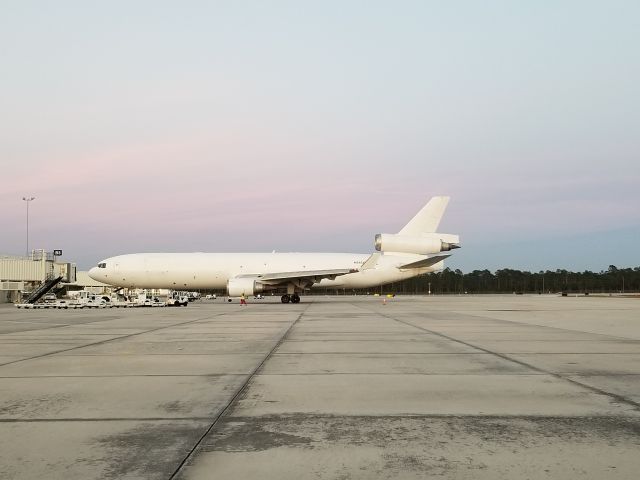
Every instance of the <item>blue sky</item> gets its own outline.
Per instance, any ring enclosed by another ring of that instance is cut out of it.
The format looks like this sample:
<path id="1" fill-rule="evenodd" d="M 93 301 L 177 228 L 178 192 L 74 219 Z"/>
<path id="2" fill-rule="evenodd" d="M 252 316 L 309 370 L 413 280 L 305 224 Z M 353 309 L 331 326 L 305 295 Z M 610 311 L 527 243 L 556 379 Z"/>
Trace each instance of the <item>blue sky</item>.
<path id="1" fill-rule="evenodd" d="M 397 231 L 434 194 L 453 196 L 442 230 L 460 234 L 465 245 L 448 264 L 461 269 L 512 267 L 594 269 L 640 265 L 640 96 L 639 3 L 630 1 L 342 2 L 56 2 L 3 1 L 0 19 L 0 179 L 0 253 L 21 253 L 25 248 L 23 195 L 36 195 L 31 212 L 31 247 L 61 248 L 84 269 L 111 254 L 145 251 L 370 251 L 375 233 Z"/>

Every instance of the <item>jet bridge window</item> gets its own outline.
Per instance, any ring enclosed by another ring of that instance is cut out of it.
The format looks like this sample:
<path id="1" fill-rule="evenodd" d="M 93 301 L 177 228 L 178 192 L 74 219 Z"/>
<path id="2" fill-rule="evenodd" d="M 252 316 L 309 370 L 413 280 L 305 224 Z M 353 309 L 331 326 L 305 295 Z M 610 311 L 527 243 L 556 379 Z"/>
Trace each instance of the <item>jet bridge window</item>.
<path id="1" fill-rule="evenodd" d="M 106 263 L 100 263 L 96 266 L 98 266 L 98 268 L 106 268 Z"/>

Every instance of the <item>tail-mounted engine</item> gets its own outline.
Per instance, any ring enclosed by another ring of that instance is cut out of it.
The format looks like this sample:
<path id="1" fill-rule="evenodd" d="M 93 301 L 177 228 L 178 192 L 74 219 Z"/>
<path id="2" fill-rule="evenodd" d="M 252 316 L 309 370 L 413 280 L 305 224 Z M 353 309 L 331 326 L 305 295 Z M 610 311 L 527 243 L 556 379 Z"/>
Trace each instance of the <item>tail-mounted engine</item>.
<path id="1" fill-rule="evenodd" d="M 375 235 L 375 250 L 383 252 L 390 252 L 420 254 L 435 254 L 453 249 L 460 248 L 458 235 L 443 234 L 435 233 L 426 233 L 419 235 L 381 234 Z"/>

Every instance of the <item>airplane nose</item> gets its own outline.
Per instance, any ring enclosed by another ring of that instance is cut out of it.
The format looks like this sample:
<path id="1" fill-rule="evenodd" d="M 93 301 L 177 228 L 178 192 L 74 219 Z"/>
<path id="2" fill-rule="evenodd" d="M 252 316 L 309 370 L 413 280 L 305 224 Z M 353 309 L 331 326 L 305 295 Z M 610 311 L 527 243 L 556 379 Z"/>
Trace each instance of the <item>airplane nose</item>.
<path id="1" fill-rule="evenodd" d="M 100 278 L 98 270 L 100 270 L 96 267 L 92 267 L 88 272 L 88 276 L 94 280 L 100 280 Z"/>

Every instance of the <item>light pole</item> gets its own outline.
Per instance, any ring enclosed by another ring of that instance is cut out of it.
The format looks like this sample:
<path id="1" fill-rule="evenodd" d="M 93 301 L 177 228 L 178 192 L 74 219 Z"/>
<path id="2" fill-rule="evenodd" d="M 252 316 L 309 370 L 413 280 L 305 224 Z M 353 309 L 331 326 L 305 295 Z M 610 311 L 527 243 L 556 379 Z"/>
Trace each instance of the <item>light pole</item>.
<path id="1" fill-rule="evenodd" d="M 29 256 L 29 203 L 35 199 L 35 197 L 24 197 L 22 198 L 26 203 L 26 255 Z"/>

